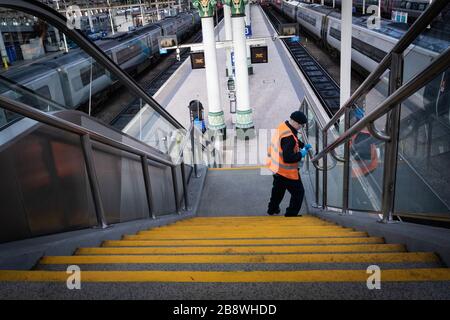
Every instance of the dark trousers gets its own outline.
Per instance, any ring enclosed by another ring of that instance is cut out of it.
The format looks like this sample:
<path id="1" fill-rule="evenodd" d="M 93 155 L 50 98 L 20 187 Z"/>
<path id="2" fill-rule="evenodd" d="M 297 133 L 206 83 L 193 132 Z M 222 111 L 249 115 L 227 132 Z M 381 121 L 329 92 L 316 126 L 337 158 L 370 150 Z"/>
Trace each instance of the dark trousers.
<path id="1" fill-rule="evenodd" d="M 273 177 L 273 186 L 270 201 L 268 207 L 268 213 L 271 214 L 278 213 L 280 209 L 279 206 L 285 194 L 286 190 L 291 194 L 291 197 L 289 206 L 286 210 L 286 216 L 297 216 L 301 208 L 304 195 L 305 191 L 301 180 L 294 180 L 288 179 L 280 175 L 275 174 Z"/>

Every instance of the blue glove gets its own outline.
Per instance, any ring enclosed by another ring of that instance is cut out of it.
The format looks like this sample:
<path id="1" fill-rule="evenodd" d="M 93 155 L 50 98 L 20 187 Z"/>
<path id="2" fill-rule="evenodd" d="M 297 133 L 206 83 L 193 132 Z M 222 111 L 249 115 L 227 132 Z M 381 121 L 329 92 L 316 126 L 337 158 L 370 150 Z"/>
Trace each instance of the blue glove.
<path id="1" fill-rule="evenodd" d="M 304 150 L 305 148 L 308 152 L 311 148 L 312 150 L 312 145 L 311 144 L 307 144 L 304 146 Z"/>
<path id="2" fill-rule="evenodd" d="M 301 153 L 302 158 L 306 157 L 307 153 L 307 149 L 305 148 L 304 148 L 300 150 L 300 155 Z"/>
<path id="3" fill-rule="evenodd" d="M 364 116 L 364 110 L 358 107 L 356 109 L 355 107 L 354 114 L 357 120 L 359 120 L 363 118 Z"/>

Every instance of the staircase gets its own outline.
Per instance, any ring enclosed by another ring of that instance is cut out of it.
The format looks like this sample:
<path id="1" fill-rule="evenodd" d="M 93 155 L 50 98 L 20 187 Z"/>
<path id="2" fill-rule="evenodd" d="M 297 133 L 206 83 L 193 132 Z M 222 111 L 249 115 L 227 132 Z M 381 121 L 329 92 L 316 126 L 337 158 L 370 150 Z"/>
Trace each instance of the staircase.
<path id="1" fill-rule="evenodd" d="M 72 256 L 44 256 L 33 270 L 28 271 L 0 270 L 0 293 L 1 297 L 38 298 L 101 298 L 196 299 L 266 299 L 379 298 L 450 298 L 450 270 L 444 267 L 437 255 L 431 252 L 408 252 L 403 244 L 389 244 L 379 237 L 370 237 L 367 233 L 340 226 L 313 216 L 290 218 L 275 216 L 233 216 L 229 217 L 197 217 L 130 235 L 124 235 L 121 240 L 104 241 L 100 247 L 78 248 Z M 69 265 L 78 265 L 81 270 L 81 290 L 68 290 L 66 284 L 69 275 L 66 271 Z M 366 283 L 369 276 L 367 269 L 371 264 L 381 267 L 381 290 L 369 290 Z"/>

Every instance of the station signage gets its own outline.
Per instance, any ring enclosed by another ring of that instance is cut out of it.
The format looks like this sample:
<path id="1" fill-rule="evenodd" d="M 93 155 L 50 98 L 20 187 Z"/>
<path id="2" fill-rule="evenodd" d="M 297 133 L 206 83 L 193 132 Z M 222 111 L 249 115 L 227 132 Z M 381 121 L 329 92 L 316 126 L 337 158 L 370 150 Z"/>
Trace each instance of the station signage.
<path id="1" fill-rule="evenodd" d="M 251 62 L 252 64 L 257 63 L 267 63 L 268 61 L 268 50 L 267 46 L 251 46 L 250 48 Z"/>
<path id="2" fill-rule="evenodd" d="M 245 36 L 247 37 L 251 37 L 252 35 L 252 30 L 251 25 L 246 25 L 245 28 Z"/>
<path id="3" fill-rule="evenodd" d="M 191 65 L 192 69 L 200 69 L 205 68 L 205 63 L 204 52 L 202 51 L 200 52 L 191 52 L 190 56 L 191 60 Z"/>

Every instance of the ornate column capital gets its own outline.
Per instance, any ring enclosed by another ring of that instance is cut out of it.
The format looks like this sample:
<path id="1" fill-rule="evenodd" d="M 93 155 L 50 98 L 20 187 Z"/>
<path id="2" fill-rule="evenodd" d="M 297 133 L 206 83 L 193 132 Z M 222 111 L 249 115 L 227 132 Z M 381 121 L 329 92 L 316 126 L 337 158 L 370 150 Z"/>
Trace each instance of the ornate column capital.
<path id="1" fill-rule="evenodd" d="M 192 3 L 195 8 L 198 9 L 201 18 L 206 17 L 213 17 L 214 13 L 214 9 L 217 3 L 217 0 L 192 0 Z"/>
<path id="2" fill-rule="evenodd" d="M 231 10 L 231 15 L 234 16 L 245 16 L 245 6 L 248 2 L 248 0 L 224 0 L 226 5 L 230 6 Z"/>

